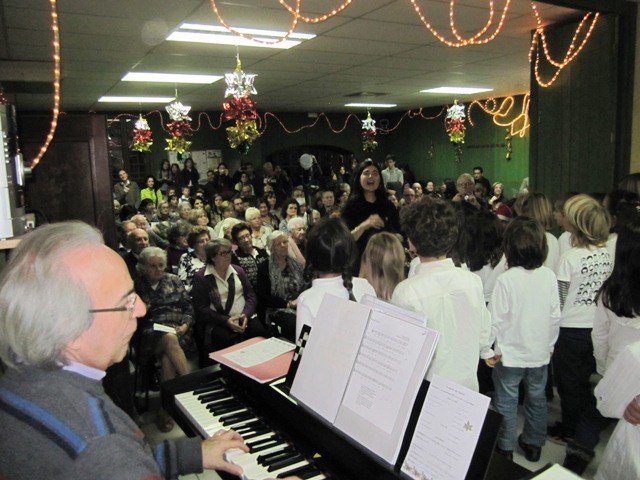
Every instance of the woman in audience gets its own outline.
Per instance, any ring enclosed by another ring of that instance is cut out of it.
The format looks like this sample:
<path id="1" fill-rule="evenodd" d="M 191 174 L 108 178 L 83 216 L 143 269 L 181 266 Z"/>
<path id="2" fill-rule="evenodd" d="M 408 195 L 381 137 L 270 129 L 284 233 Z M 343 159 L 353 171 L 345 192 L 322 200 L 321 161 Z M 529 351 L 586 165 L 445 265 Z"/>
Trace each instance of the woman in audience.
<path id="1" fill-rule="evenodd" d="M 264 226 L 271 228 L 272 231 L 279 229 L 280 219 L 274 214 L 270 210 L 269 203 L 266 197 L 258 201 L 258 207 L 260 214 L 261 219 Z"/>
<path id="2" fill-rule="evenodd" d="M 270 213 L 274 215 L 275 217 L 280 219 L 279 214 L 280 216 L 280 209 L 278 205 L 277 196 L 273 190 L 267 192 L 267 188 L 274 188 L 269 185 L 265 185 L 265 190 L 264 194 L 269 206 Z"/>
<path id="3" fill-rule="evenodd" d="M 300 206 L 297 200 L 293 198 L 290 198 L 283 203 L 281 211 L 281 221 L 279 226 L 279 230 L 287 231 L 287 225 L 288 221 L 292 219 L 300 216 Z"/>
<path id="4" fill-rule="evenodd" d="M 196 332 L 201 348 L 201 352 L 205 355 L 212 351 L 225 348 L 241 341 L 257 336 L 266 336 L 266 330 L 256 315 L 256 295 L 243 269 L 231 264 L 232 253 L 231 242 L 226 239 L 214 239 L 205 246 L 206 266 L 194 275 L 192 291 L 193 303 L 196 316 Z M 205 358 L 201 356 L 201 364 L 205 364 Z"/>
<path id="5" fill-rule="evenodd" d="M 266 249 L 255 247 L 252 242 L 251 231 L 250 226 L 244 222 L 240 222 L 231 229 L 231 236 L 233 243 L 237 246 L 232 256 L 232 263 L 241 266 L 245 272 L 255 291 L 257 285 L 257 274 L 259 266 L 269 259 Z"/>
<path id="6" fill-rule="evenodd" d="M 249 207 L 245 212 L 245 220 L 251 228 L 252 242 L 254 247 L 266 249 L 267 239 L 272 230 L 271 228 L 263 225 L 260 209 L 253 207 Z"/>
<path id="7" fill-rule="evenodd" d="M 190 157 L 185 160 L 183 169 L 180 173 L 180 183 L 181 187 L 190 187 L 190 195 L 193 196 L 198 185 L 198 181 L 200 177 L 199 173 L 195 167 L 193 160 Z"/>
<path id="8" fill-rule="evenodd" d="M 268 262 L 262 263 L 258 269 L 257 293 L 259 315 L 270 325 L 275 326 L 278 334 L 291 341 L 295 341 L 296 309 L 298 296 L 304 287 L 304 267 L 296 259 L 289 255 L 289 247 L 288 236 L 285 232 L 277 230 L 268 236 L 267 246 L 271 254 Z"/>
<path id="9" fill-rule="evenodd" d="M 186 356 L 196 353 L 192 329 L 194 322 L 191 300 L 179 278 L 175 275 L 165 272 L 167 260 L 165 251 L 156 247 L 146 247 L 140 254 L 137 266 L 139 274 L 134 283 L 135 291 L 147 307 L 147 313 L 143 320 L 149 326 L 140 331 L 142 350 L 139 355 L 155 354 L 160 364 L 160 381 L 164 382 L 189 373 L 191 369 Z M 173 419 L 161 408 L 157 416 L 158 428 L 163 432 L 169 432 L 173 427 Z M 175 333 L 156 331 L 152 324 L 158 324 L 175 329 Z"/>
<path id="10" fill-rule="evenodd" d="M 554 227 L 553 208 L 552 204 L 543 193 L 531 192 L 519 195 L 514 205 L 516 213 L 521 216 L 526 216 L 536 221 L 545 229 L 548 248 L 548 253 L 544 265 L 555 272 L 556 270 L 560 255 L 559 245 L 556 237 L 548 231 Z"/>
<path id="11" fill-rule="evenodd" d="M 506 199 L 504 195 L 504 185 L 500 182 L 495 182 L 492 187 L 489 197 L 488 204 L 494 211 L 499 203 L 504 203 Z"/>
<path id="12" fill-rule="evenodd" d="M 405 254 L 402 245 L 396 236 L 387 232 L 380 232 L 372 236 L 367 244 L 361 260 L 359 277 L 367 280 L 374 287 L 377 297 L 386 301 L 390 301 L 393 291 L 398 283 L 404 280 L 404 272 Z"/>
<path id="13" fill-rule="evenodd" d="M 149 222 L 153 221 L 153 219 L 156 213 L 156 208 L 153 200 L 146 198 L 141 201 L 139 207 L 139 211 L 147 220 Z"/>
<path id="14" fill-rule="evenodd" d="M 369 239 L 372 235 L 380 231 L 386 231 L 392 233 L 400 233 L 399 216 L 397 208 L 388 200 L 382 180 L 379 168 L 370 158 L 359 164 L 353 176 L 352 193 L 342 214 L 343 218 L 357 243 L 356 265 L 359 265 L 360 255 L 364 250 Z"/>
<path id="15" fill-rule="evenodd" d="M 160 168 L 157 173 L 156 177 L 160 190 L 166 199 L 168 189 L 172 184 L 172 177 L 171 168 L 169 160 L 166 159 L 162 161 Z"/>
<path id="16" fill-rule="evenodd" d="M 146 177 L 145 183 L 145 187 L 140 192 L 141 200 L 150 199 L 153 203 L 154 207 L 158 208 L 158 206 L 163 200 L 163 196 L 158 183 L 152 175 Z"/>
<path id="17" fill-rule="evenodd" d="M 312 282 L 311 287 L 300 295 L 297 302 L 296 329 L 296 339 L 300 335 L 303 325 L 313 326 L 325 293 L 329 293 L 342 298 L 358 301 L 366 294 L 376 296 L 375 290 L 366 279 L 352 277 L 357 248 L 353 236 L 342 219 L 324 217 L 310 232 L 307 244 L 307 262 L 305 270 L 306 280 Z"/>
<path id="18" fill-rule="evenodd" d="M 305 257 L 306 251 L 306 231 L 307 227 L 304 221 L 301 217 L 295 217 L 288 221 L 286 229 L 284 231 L 288 232 L 289 236 L 289 254 L 297 260 L 304 266 L 306 263 Z"/>
<path id="19" fill-rule="evenodd" d="M 170 272 L 177 274 L 179 266 L 180 259 L 184 253 L 186 253 L 188 247 L 187 238 L 192 226 L 185 221 L 178 221 L 167 230 L 167 238 L 169 245 L 166 250 L 167 254 L 167 265 Z"/>
<path id="20" fill-rule="evenodd" d="M 187 241 L 188 245 L 191 250 L 183 254 L 180 259 L 178 271 L 178 275 L 184 285 L 186 290 L 190 293 L 192 288 L 193 277 L 197 271 L 205 266 L 206 260 L 206 255 L 205 250 L 206 244 L 211 240 L 208 228 L 204 226 L 193 226 L 187 237 Z"/>
<path id="21" fill-rule="evenodd" d="M 173 163 L 170 168 L 171 174 L 172 183 L 171 184 L 172 187 L 176 188 L 176 191 L 179 191 L 182 185 L 181 186 L 180 179 L 180 168 L 179 164 L 175 163 Z"/>
<path id="22" fill-rule="evenodd" d="M 215 194 L 214 197 L 213 202 L 211 206 L 207 205 L 205 208 L 209 216 L 211 223 L 214 227 L 224 218 L 223 197 L 219 194 Z"/>
<path id="23" fill-rule="evenodd" d="M 242 193 L 244 187 L 246 187 L 245 190 L 248 189 L 250 190 L 250 195 L 255 196 L 255 191 L 253 186 L 250 181 L 248 174 L 245 171 L 240 174 L 239 182 L 234 187 L 237 192 Z"/>
<path id="24" fill-rule="evenodd" d="M 210 238 L 213 238 L 215 235 L 214 230 L 209 226 L 209 218 L 205 210 L 201 208 L 194 208 L 189 215 L 189 224 L 196 226 L 203 226 L 208 229 Z"/>

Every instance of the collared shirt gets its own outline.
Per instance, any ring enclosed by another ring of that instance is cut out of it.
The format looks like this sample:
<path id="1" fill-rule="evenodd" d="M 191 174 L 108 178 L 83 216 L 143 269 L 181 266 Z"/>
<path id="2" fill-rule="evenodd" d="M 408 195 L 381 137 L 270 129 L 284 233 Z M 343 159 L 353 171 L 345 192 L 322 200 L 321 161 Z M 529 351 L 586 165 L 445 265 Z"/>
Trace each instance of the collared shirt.
<path id="1" fill-rule="evenodd" d="M 485 305 L 482 283 L 480 278 L 467 270 L 455 267 L 451 258 L 441 260 L 421 263 L 417 266 L 415 275 L 399 283 L 392 295 L 392 303 L 422 314 L 426 317 L 426 326 L 439 332 L 440 336 L 433 359 L 427 372 L 427 379 L 431 380 L 434 374 L 439 374 L 478 392 L 477 369 L 479 358 L 489 358 L 490 354 L 491 317 Z"/>
<path id="2" fill-rule="evenodd" d="M 72 372 L 77 373 L 85 377 L 95 380 L 101 380 L 106 376 L 106 372 L 83 364 L 78 362 L 71 362 L 67 365 L 63 366 L 63 370 Z"/>
<path id="3" fill-rule="evenodd" d="M 224 278 L 220 276 L 213 265 L 207 264 L 205 271 L 205 276 L 213 275 L 215 279 L 219 294 L 222 307 L 226 305 L 229 290 L 228 285 L 228 279 L 231 274 L 234 274 L 235 288 L 235 295 L 233 304 L 228 314 L 230 316 L 241 314 L 243 311 L 245 304 L 244 292 L 242 284 L 238 275 L 231 265 L 228 268 L 224 276 Z M 212 310 L 217 311 L 215 306 L 211 303 L 210 307 Z"/>

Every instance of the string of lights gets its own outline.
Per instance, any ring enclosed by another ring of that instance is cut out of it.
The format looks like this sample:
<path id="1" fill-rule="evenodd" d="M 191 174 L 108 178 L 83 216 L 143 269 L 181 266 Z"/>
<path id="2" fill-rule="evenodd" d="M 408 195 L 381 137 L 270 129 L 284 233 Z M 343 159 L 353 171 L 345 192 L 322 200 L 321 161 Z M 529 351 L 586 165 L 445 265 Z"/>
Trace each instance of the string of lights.
<path id="1" fill-rule="evenodd" d="M 530 99 L 530 93 L 524 94 L 521 110 L 519 114 L 509 121 L 508 118 L 512 116 L 512 110 L 514 109 L 516 102 L 514 97 L 511 96 L 503 98 L 500 104 L 493 97 L 484 101 L 475 101 L 471 102 L 467 110 L 467 117 L 471 126 L 475 126 L 471 114 L 472 106 L 477 105 L 486 113 L 493 117 L 493 122 L 498 126 L 508 128 L 511 136 L 517 136 L 524 137 L 530 125 L 529 111 Z"/>
<path id="2" fill-rule="evenodd" d="M 292 15 L 297 15 L 299 19 L 306 23 L 319 23 L 324 21 L 336 15 L 341 12 L 351 4 L 352 0 L 347 0 L 337 8 L 333 9 L 330 13 L 311 18 L 312 17 L 306 17 L 299 14 L 299 11 L 288 5 L 285 0 L 278 0 L 280 4 L 284 6 Z M 299 0 L 297 3 L 300 4 Z"/>
<path id="3" fill-rule="evenodd" d="M 54 80 L 53 84 L 54 88 L 52 116 L 49 132 L 37 156 L 31 161 L 31 168 L 34 168 L 40 161 L 47 151 L 56 131 L 60 112 L 59 110 L 60 104 L 60 90 L 61 68 L 60 43 L 58 19 L 57 4 L 57 0 L 50 0 L 53 38 L 53 44 L 54 76 Z"/>

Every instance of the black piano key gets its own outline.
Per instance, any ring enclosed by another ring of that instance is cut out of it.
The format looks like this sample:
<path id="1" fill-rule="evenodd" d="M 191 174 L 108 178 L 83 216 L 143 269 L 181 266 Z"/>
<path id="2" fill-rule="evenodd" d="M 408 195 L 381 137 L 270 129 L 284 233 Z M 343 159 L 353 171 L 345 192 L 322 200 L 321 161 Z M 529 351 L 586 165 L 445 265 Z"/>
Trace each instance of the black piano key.
<path id="1" fill-rule="evenodd" d="M 283 444 L 285 443 L 280 440 L 274 440 L 270 443 L 267 443 L 256 447 L 251 449 L 250 453 L 258 453 L 260 452 L 279 445 L 285 445 Z"/>
<path id="2" fill-rule="evenodd" d="M 246 444 L 250 449 L 254 447 L 254 446 L 258 446 L 271 441 L 276 440 L 280 440 L 278 436 L 276 435 L 271 435 L 271 436 L 258 440 L 256 440 L 252 442 L 245 442 Z"/>
<path id="3" fill-rule="evenodd" d="M 260 455 L 256 458 L 258 463 L 263 465 L 276 457 L 293 452 L 295 452 L 293 446 L 288 445 L 281 450 L 280 450 L 266 454 Z"/>
<path id="4" fill-rule="evenodd" d="M 234 430 L 242 435 L 244 431 L 245 432 L 249 432 L 255 430 L 253 429 L 262 428 L 268 428 L 262 421 L 258 420 L 254 420 L 254 421 L 244 424 L 240 427 L 234 429 Z"/>
<path id="5" fill-rule="evenodd" d="M 245 434 L 241 434 L 244 440 L 246 441 L 269 432 L 272 429 L 270 429 L 265 426 L 265 427 L 261 428 L 257 428 L 252 430 L 251 433 Z"/>
<path id="6" fill-rule="evenodd" d="M 284 478 L 290 476 L 297 476 L 303 479 L 309 478 L 316 475 L 320 474 L 316 467 L 311 464 L 301 466 L 278 474 L 276 478 Z"/>
<path id="7" fill-rule="evenodd" d="M 198 400 L 202 403 L 207 403 L 218 400 L 230 397 L 231 395 L 230 393 L 224 390 L 219 390 L 221 391 L 216 391 L 208 393 L 203 394 L 198 396 Z"/>
<path id="8" fill-rule="evenodd" d="M 245 408 L 240 404 L 234 402 L 234 403 L 222 405 L 212 405 L 206 407 L 214 416 L 221 416 L 233 412 L 238 411 Z"/>
<path id="9" fill-rule="evenodd" d="M 220 422 L 225 426 L 232 425 L 230 424 L 236 423 L 242 420 L 248 420 L 254 418 L 255 416 L 251 411 L 247 411 L 245 412 L 241 412 L 236 414 L 232 414 L 220 417 Z"/>
<path id="10" fill-rule="evenodd" d="M 222 383 L 220 379 L 215 379 L 200 386 L 193 391 L 194 395 L 197 395 L 216 389 L 224 388 L 224 384 Z"/>
<path id="11" fill-rule="evenodd" d="M 267 466 L 267 471 L 272 472 L 288 466 L 303 460 L 302 455 L 296 454 L 289 457 L 290 458 L 285 458 L 277 462 L 273 462 L 271 465 Z"/>

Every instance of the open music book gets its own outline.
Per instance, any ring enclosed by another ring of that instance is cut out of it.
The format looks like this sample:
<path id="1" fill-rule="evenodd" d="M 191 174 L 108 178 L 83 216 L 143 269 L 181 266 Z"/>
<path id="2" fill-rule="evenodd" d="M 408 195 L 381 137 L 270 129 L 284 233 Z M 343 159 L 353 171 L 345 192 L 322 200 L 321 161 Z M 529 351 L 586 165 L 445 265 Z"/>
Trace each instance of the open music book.
<path id="1" fill-rule="evenodd" d="M 425 317 L 368 296 L 361 304 L 326 294 L 324 298 L 291 387 L 291 394 L 299 403 L 324 419 L 391 465 L 395 464 L 415 400 L 434 352 L 439 333 L 427 328 Z"/>

